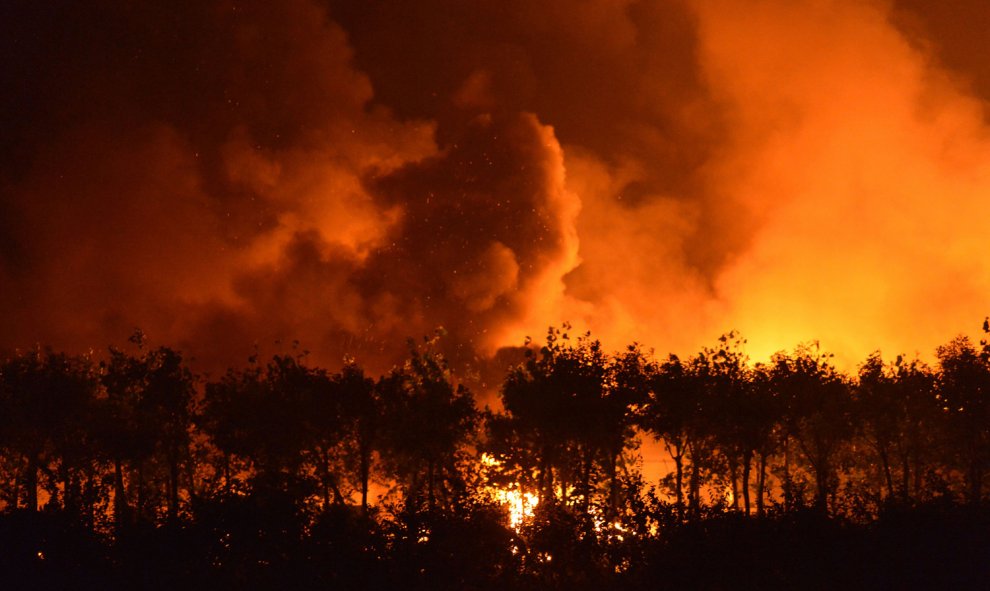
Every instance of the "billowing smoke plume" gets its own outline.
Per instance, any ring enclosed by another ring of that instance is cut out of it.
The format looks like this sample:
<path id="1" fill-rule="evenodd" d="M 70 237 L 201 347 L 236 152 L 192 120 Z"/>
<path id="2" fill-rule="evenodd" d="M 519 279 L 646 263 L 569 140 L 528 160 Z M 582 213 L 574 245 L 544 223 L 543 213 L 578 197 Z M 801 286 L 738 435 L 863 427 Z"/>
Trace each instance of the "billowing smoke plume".
<path id="1" fill-rule="evenodd" d="M 506 338 L 522 340 L 515 323 L 537 313 L 531 303 L 562 298 L 562 276 L 575 265 L 577 198 L 565 188 L 561 150 L 552 130 L 531 114 L 475 115 L 442 147 L 436 143 L 434 122 L 395 116 L 385 106 L 372 104 L 372 82 L 352 65 L 353 54 L 343 30 L 328 17 L 326 8 L 301 0 L 280 3 L 221 3 L 207 7 L 192 6 L 177 14 L 110 3 L 91 13 L 68 7 L 54 11 L 39 27 L 60 44 L 54 50 L 35 47 L 37 31 L 15 32 L 10 53 L 27 62 L 11 74 L 21 120 L 39 119 L 37 126 L 10 121 L 15 141 L 5 154 L 2 331 L 5 346 L 39 341 L 76 349 L 118 342 L 138 325 L 159 342 L 175 342 L 212 366 L 247 357 L 253 343 L 298 340 L 324 360 L 349 353 L 375 361 L 401 353 L 406 336 L 430 334 L 438 325 L 448 326 L 454 342 L 488 353 Z"/>
<path id="2" fill-rule="evenodd" d="M 982 253 L 990 211 L 990 146 L 983 101 L 971 95 L 961 80 L 935 67 L 932 55 L 894 25 L 900 15 L 885 4 L 854 2 L 764 3 L 754 6 L 715 1 L 698 6 L 704 70 L 732 119 L 729 151 L 709 168 L 711 186 L 725 193 L 760 224 L 749 247 L 717 278 L 717 293 L 726 306 L 725 314 L 765 352 L 783 343 L 816 338 L 851 361 L 859 361 L 872 349 L 927 353 L 957 332 L 977 329 L 990 303 L 990 266 Z"/>
<path id="3" fill-rule="evenodd" d="M 0 126 L 0 348 L 42 342 L 77 351 L 119 343 L 139 325 L 156 341 L 178 345 L 210 370 L 243 361 L 257 344 L 298 341 L 321 363 L 333 364 L 346 353 L 379 368 L 401 356 L 405 340 L 445 326 L 451 352 L 470 363 L 567 319 L 618 348 L 635 339 L 662 350 L 691 351 L 733 327 L 744 331 L 758 356 L 815 337 L 853 362 L 873 349 L 924 351 L 981 321 L 990 295 L 990 265 L 981 254 L 990 196 L 990 148 L 981 93 L 990 89 L 988 73 L 968 64 L 980 35 L 954 34 L 952 15 L 917 2 L 670 0 L 320 2 L 313 0 L 191 2 L 165 5 L 110 0 L 86 7 L 74 2 L 9 3 L 1 17 Z"/>

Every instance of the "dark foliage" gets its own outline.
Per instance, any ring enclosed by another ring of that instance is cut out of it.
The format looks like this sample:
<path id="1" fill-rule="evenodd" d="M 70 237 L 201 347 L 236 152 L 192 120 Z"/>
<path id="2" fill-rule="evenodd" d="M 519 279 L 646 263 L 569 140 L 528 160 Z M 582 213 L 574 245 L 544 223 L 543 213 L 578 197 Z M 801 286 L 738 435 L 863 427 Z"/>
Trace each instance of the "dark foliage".
<path id="1" fill-rule="evenodd" d="M 135 333 L 132 352 L 112 348 L 103 362 L 40 349 L 12 353 L 0 365 L 0 573 L 17 588 L 264 589 L 829 589 L 984 588 L 990 577 L 990 513 L 984 499 L 990 462 L 990 345 L 957 338 L 937 350 L 937 367 L 899 357 L 889 364 L 877 353 L 867 358 L 854 378 L 839 371 L 815 344 L 779 353 L 766 365 L 751 366 L 735 333 L 689 358 L 670 356 L 660 363 L 636 346 L 612 356 L 587 334 L 572 340 L 565 329 L 550 329 L 545 344 L 508 371 L 501 390 L 501 410 L 480 410 L 438 350 L 437 337 L 410 346 L 409 360 L 375 381 L 350 360 L 337 373 L 306 365 L 306 355 L 278 356 L 205 383 L 187 369 L 180 353 L 167 347 L 146 350 L 143 333 Z M 652 436 L 666 452 L 667 472 L 651 483 L 643 474 L 639 443 Z"/>

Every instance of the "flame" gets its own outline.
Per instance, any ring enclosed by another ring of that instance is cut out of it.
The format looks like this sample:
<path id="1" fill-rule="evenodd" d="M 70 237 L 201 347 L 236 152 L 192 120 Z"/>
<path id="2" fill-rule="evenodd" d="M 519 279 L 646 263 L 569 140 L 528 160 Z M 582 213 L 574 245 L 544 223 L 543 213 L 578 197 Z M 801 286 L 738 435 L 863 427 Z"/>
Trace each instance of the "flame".
<path id="1" fill-rule="evenodd" d="M 535 509 L 539 502 L 539 497 L 535 493 L 522 491 L 517 488 L 515 489 L 500 489 L 496 491 L 496 498 L 505 505 L 508 510 L 510 526 L 518 532 L 525 521 L 533 518 Z"/>
<path id="2" fill-rule="evenodd" d="M 510 527 L 518 533 L 523 525 L 534 517 L 534 512 L 539 502 L 539 496 L 534 492 L 523 490 L 518 482 L 513 482 L 506 486 L 502 487 L 490 485 L 486 488 L 489 496 L 504 507 L 508 515 Z M 483 476 L 502 465 L 498 459 L 487 453 L 482 453 L 480 457 L 481 469 Z"/>

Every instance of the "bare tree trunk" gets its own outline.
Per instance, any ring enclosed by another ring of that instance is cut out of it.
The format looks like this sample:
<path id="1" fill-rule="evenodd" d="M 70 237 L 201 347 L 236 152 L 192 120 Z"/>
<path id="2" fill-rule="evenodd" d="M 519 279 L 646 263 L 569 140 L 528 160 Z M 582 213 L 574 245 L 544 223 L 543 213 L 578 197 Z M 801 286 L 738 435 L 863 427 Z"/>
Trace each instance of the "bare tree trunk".
<path id="1" fill-rule="evenodd" d="M 368 497 L 370 474 L 371 452 L 367 446 L 362 445 L 359 450 L 360 460 L 360 466 L 359 466 L 361 485 L 361 505 L 363 515 L 367 516 L 368 512 Z"/>
<path id="2" fill-rule="evenodd" d="M 816 484 L 815 507 L 825 515 L 828 511 L 828 500 L 830 467 L 830 463 L 824 454 L 818 454 L 815 462 L 812 467 L 815 476 Z"/>
<path id="3" fill-rule="evenodd" d="M 22 480 L 20 471 L 15 471 L 12 477 L 5 482 L 7 489 L 7 498 L 12 499 L 13 505 L 15 509 L 19 506 L 20 496 L 21 480 Z"/>
<path id="4" fill-rule="evenodd" d="M 794 502 L 793 489 L 790 472 L 790 468 L 789 437 L 784 440 L 784 473 L 783 486 L 784 504 L 787 511 L 793 510 L 794 506 Z"/>
<path id="5" fill-rule="evenodd" d="M 63 462 L 62 472 L 63 494 L 63 509 L 75 518 L 80 518 L 82 514 L 81 486 L 78 471 L 65 467 Z"/>
<path id="6" fill-rule="evenodd" d="M 581 480 L 582 492 L 582 513 L 587 516 L 590 508 L 591 494 L 591 471 L 593 463 L 593 456 L 591 450 L 586 450 L 585 456 L 582 468 Z"/>
<path id="7" fill-rule="evenodd" d="M 321 453 L 321 469 L 322 473 L 321 477 L 323 498 L 323 507 L 324 511 L 328 510 L 331 504 L 330 491 L 330 485 L 329 481 L 330 477 L 330 472 L 329 459 L 325 453 Z"/>
<path id="8" fill-rule="evenodd" d="M 558 473 L 557 480 L 559 481 L 560 497 L 561 502 L 564 506 L 568 506 L 570 498 L 570 479 L 573 475 L 571 470 L 566 469 L 570 467 L 561 467 Z"/>
<path id="9" fill-rule="evenodd" d="M 229 495 L 231 490 L 231 476 L 230 457 L 228 453 L 224 452 L 222 458 L 222 473 L 224 482 L 223 489 L 225 494 Z"/>
<path id="10" fill-rule="evenodd" d="M 738 511 L 739 507 L 739 499 L 738 476 L 739 476 L 738 457 L 733 453 L 727 455 L 727 459 L 729 467 L 732 499 L 731 507 L 733 511 Z"/>
<path id="11" fill-rule="evenodd" d="M 750 514 L 751 503 L 750 500 L 750 481 L 752 458 L 753 453 L 750 449 L 744 453 L 743 462 L 742 487 L 744 512 L 748 517 Z"/>
<path id="12" fill-rule="evenodd" d="M 343 505 L 346 503 L 345 499 L 340 489 L 337 476 L 332 469 L 331 454 L 329 450 L 321 452 L 322 468 L 323 475 L 321 479 L 323 486 L 324 509 L 328 509 L 332 504 Z"/>
<path id="13" fill-rule="evenodd" d="M 815 505 L 818 510 L 823 513 L 827 513 L 828 509 L 828 493 L 827 474 L 821 474 L 816 471 L 816 500 Z"/>
<path id="14" fill-rule="evenodd" d="M 890 465 L 887 449 L 885 445 L 878 445 L 878 450 L 881 461 L 881 464 L 888 492 L 888 497 L 895 495 Z"/>
<path id="15" fill-rule="evenodd" d="M 673 456 L 676 470 L 675 474 L 675 487 L 676 505 L 678 516 L 678 518 L 683 520 L 684 516 L 683 485 L 683 453 L 680 452 Z"/>
<path id="16" fill-rule="evenodd" d="M 608 460 L 609 494 L 609 510 L 608 519 L 611 520 L 618 514 L 619 495 L 618 476 L 617 470 L 618 454 L 610 452 Z"/>
<path id="17" fill-rule="evenodd" d="M 114 522 L 118 536 L 124 527 L 127 519 L 128 507 L 124 485 L 122 461 L 118 458 L 114 458 Z"/>
<path id="18" fill-rule="evenodd" d="M 428 480 L 427 484 L 428 488 L 428 512 L 432 514 L 434 510 L 435 500 L 435 465 L 433 461 L 428 461 Z"/>
<path id="19" fill-rule="evenodd" d="M 981 504 L 983 472 L 978 452 L 974 452 L 971 458 L 967 478 L 969 503 L 975 506 Z"/>
<path id="20" fill-rule="evenodd" d="M 766 453 L 761 452 L 759 455 L 759 459 L 757 479 L 757 514 L 761 517 L 764 513 L 765 486 L 766 480 L 766 471 L 767 457 Z"/>
<path id="21" fill-rule="evenodd" d="M 95 485 L 96 477 L 91 471 L 87 476 L 86 480 L 81 492 L 83 504 L 83 526 L 91 530 L 94 526 L 96 510 L 96 500 L 99 488 Z M 92 471 L 92 463 L 90 467 Z"/>
<path id="22" fill-rule="evenodd" d="M 28 510 L 35 513 L 38 509 L 38 454 L 32 452 L 28 457 L 28 462 L 25 474 L 25 503 Z"/>
<path id="23" fill-rule="evenodd" d="M 169 469 L 168 486 L 167 509 L 167 517 L 168 521 L 172 522 L 176 520 L 178 515 L 178 499 L 179 477 L 180 471 L 179 467 L 178 454 L 176 450 L 171 450 L 168 457 Z"/>
<path id="24" fill-rule="evenodd" d="M 71 479 L 70 471 L 64 460 L 59 464 L 58 471 L 58 479 L 61 485 L 61 499 L 54 498 L 49 500 L 49 503 L 54 502 L 58 503 L 59 501 L 63 511 L 70 514 L 72 501 L 71 496 Z"/>
<path id="25" fill-rule="evenodd" d="M 137 470 L 137 488 L 135 512 L 137 520 L 142 520 L 146 515 L 146 501 L 144 475 L 144 461 L 138 461 Z"/>
<path id="26" fill-rule="evenodd" d="M 696 516 L 700 509 L 700 467 L 696 453 L 692 452 L 691 471 L 689 479 L 689 514 Z"/>
<path id="27" fill-rule="evenodd" d="M 901 453 L 901 460 L 902 469 L 901 482 L 901 495 L 904 501 L 907 501 L 910 497 L 910 479 L 911 471 L 909 453 Z"/>
<path id="28" fill-rule="evenodd" d="M 187 492 L 190 498 L 195 498 L 202 490 L 203 479 L 200 472 L 200 478 L 197 479 L 198 466 L 196 460 L 195 462 L 191 456 L 188 461 L 184 464 L 185 469 L 184 473 L 187 484 Z"/>
<path id="29" fill-rule="evenodd" d="M 913 470 L 914 488 L 914 494 L 916 498 L 921 496 L 922 488 L 922 483 L 923 473 L 924 473 L 918 451 L 916 449 L 914 453 L 915 465 Z"/>
<path id="30" fill-rule="evenodd" d="M 553 488 L 553 483 L 554 479 L 549 447 L 550 446 L 544 445 L 540 457 L 540 466 L 538 480 L 538 485 L 540 492 L 540 498 L 541 502 L 547 502 L 553 504 L 555 500 L 555 494 Z"/>

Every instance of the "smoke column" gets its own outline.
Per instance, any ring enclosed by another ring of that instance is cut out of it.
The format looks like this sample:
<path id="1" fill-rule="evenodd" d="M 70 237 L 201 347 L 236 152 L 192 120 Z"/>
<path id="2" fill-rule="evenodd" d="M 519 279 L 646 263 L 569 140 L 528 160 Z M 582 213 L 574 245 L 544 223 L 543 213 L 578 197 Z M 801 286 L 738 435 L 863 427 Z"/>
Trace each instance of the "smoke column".
<path id="1" fill-rule="evenodd" d="M 140 327 L 156 342 L 179 346 L 208 371 L 243 362 L 257 347 L 272 351 L 296 341 L 319 363 L 335 366 L 346 353 L 377 370 L 402 357 L 405 340 L 445 327 L 447 348 L 460 363 L 502 365 L 510 348 L 566 319 L 617 349 L 635 340 L 664 352 L 691 353 L 731 328 L 743 331 L 755 358 L 815 338 L 851 366 L 873 350 L 925 354 L 957 333 L 979 327 L 990 298 L 990 265 L 983 253 L 990 187 L 986 100 L 990 87 L 990 46 L 981 36 L 978 2 L 939 9 L 920 2 L 668 0 L 336 2 L 276 1 L 99 4 L 10 2 L 1 10 L 0 129 L 0 348 L 40 343 L 75 351 L 106 348 Z"/>

